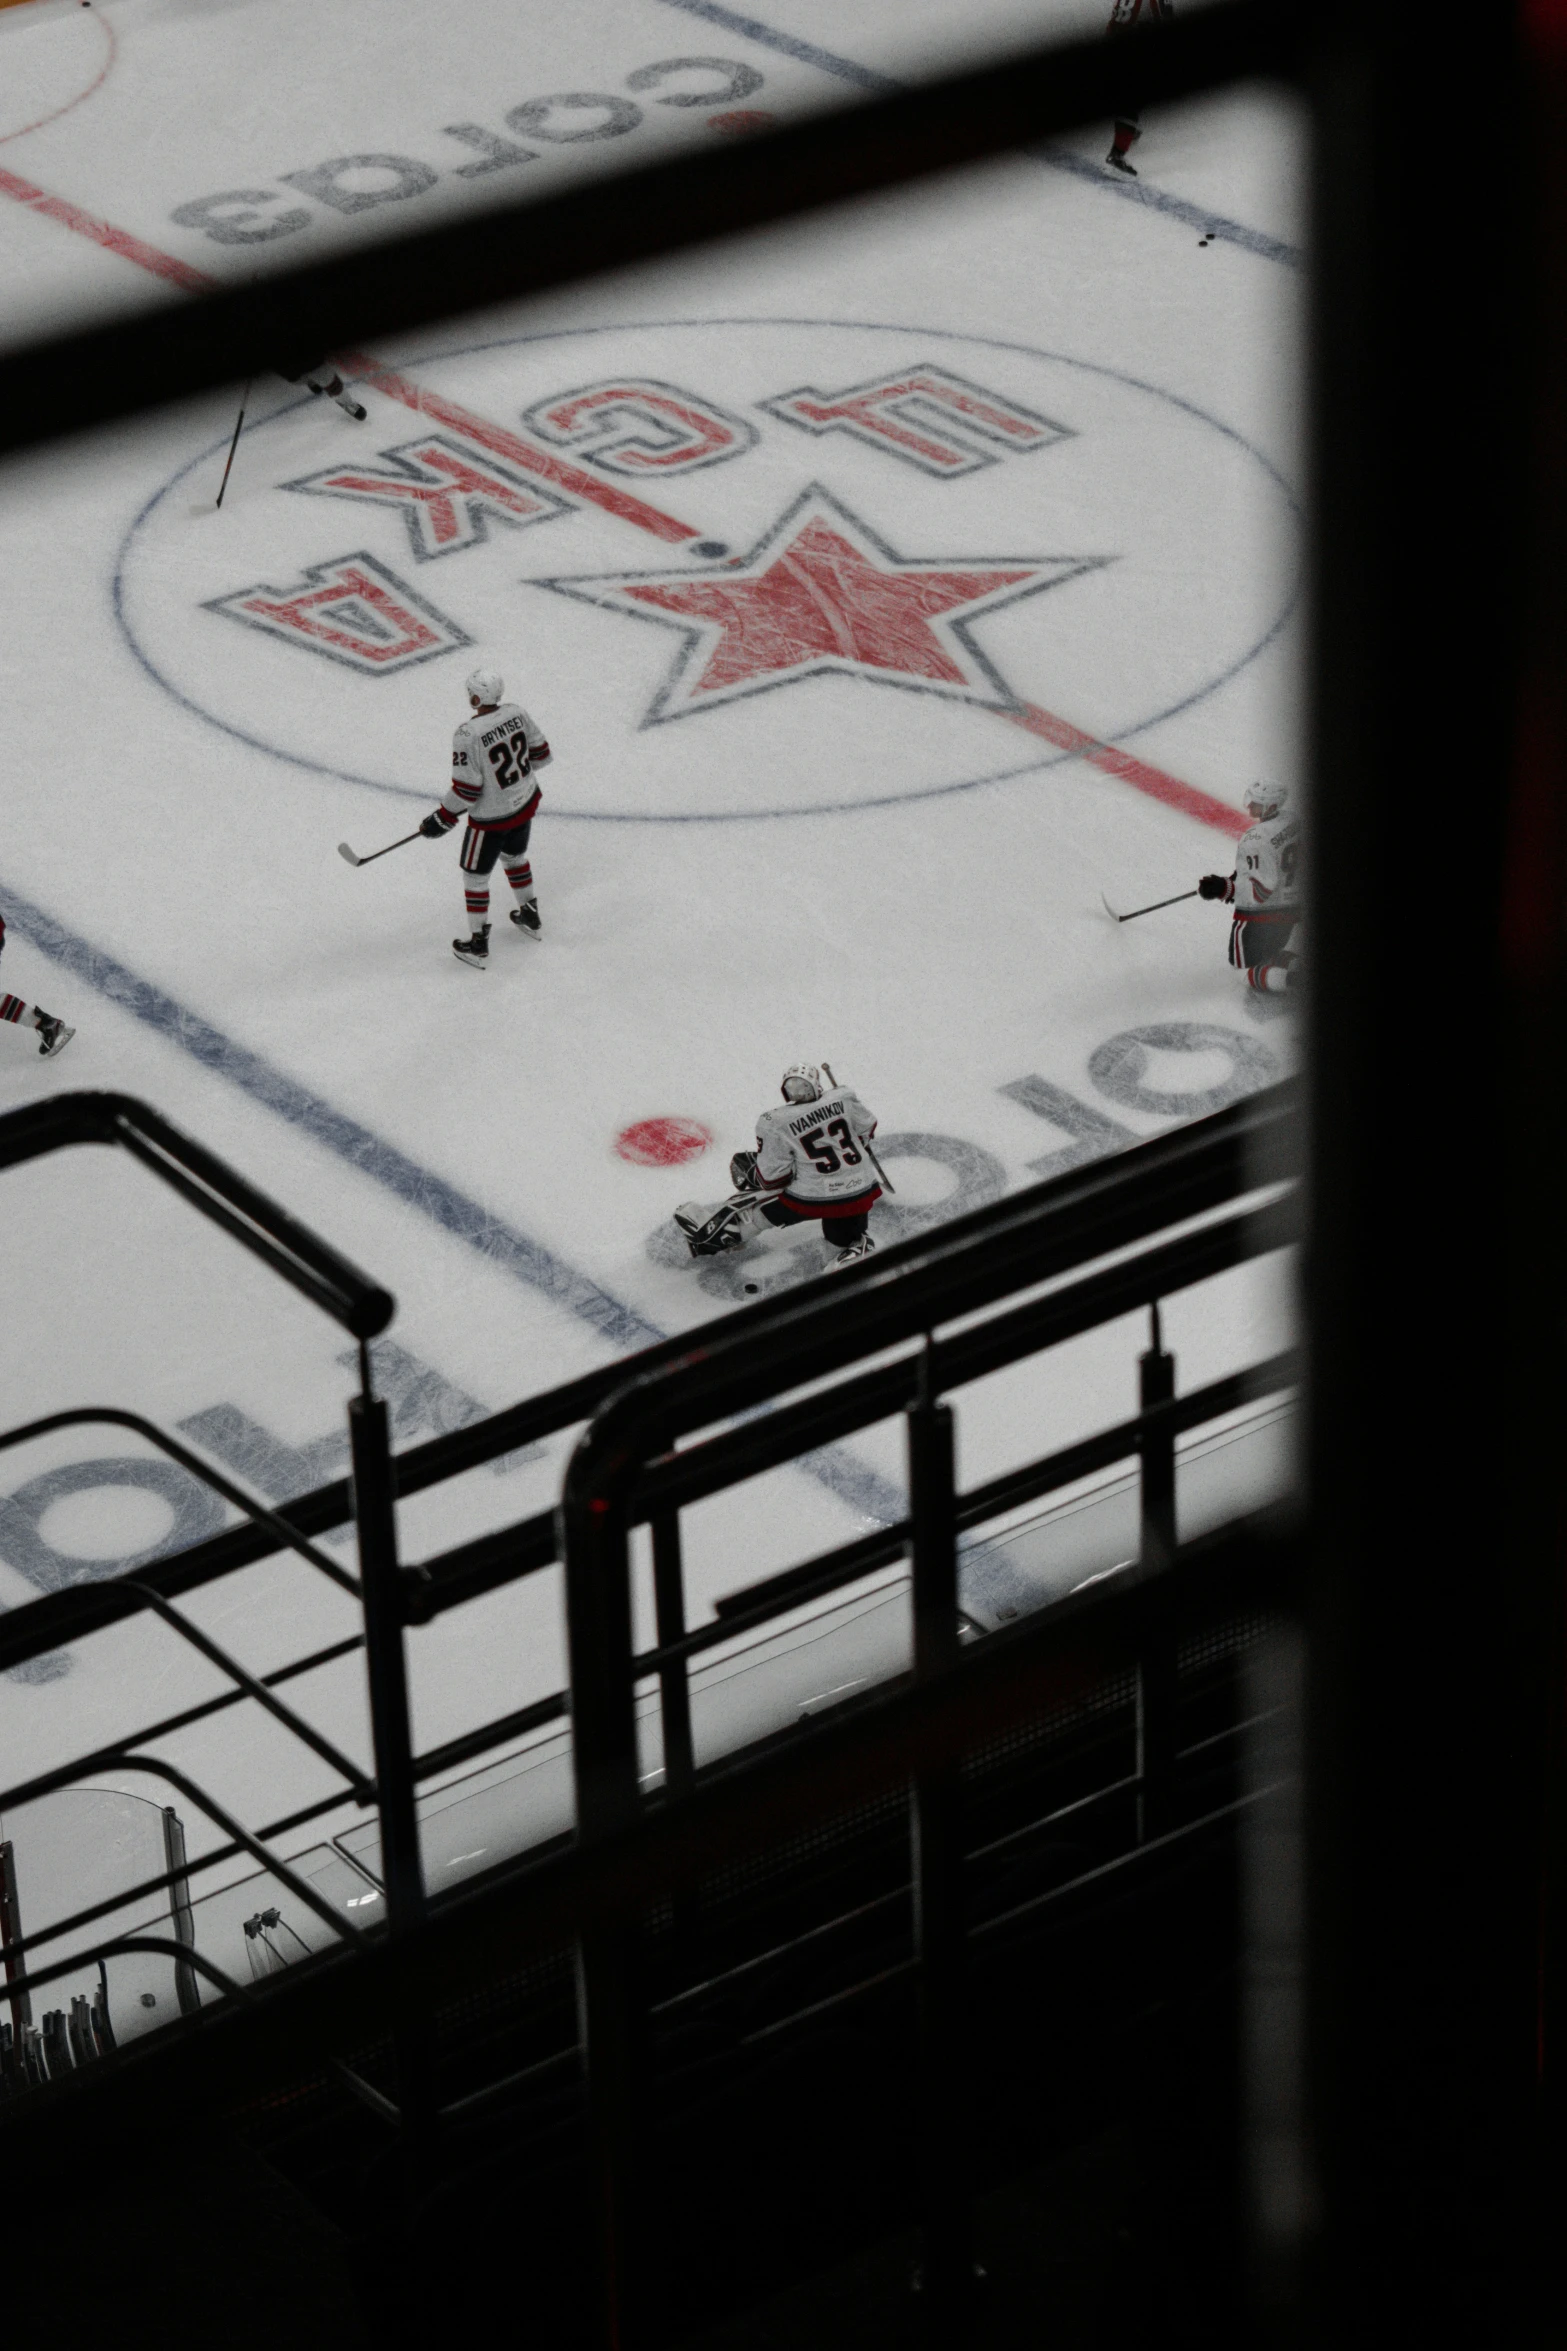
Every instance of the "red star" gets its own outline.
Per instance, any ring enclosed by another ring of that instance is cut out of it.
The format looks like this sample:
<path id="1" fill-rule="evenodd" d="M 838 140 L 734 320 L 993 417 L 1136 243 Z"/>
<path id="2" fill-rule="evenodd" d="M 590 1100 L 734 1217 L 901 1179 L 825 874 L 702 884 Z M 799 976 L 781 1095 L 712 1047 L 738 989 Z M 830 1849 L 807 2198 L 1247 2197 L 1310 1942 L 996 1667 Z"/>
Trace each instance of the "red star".
<path id="1" fill-rule="evenodd" d="M 829 494 L 816 486 L 797 501 L 750 555 L 697 575 L 688 570 L 537 583 L 609 608 L 680 627 L 687 644 L 643 723 L 675 717 L 767 687 L 827 672 L 850 673 L 1014 709 L 1017 699 L 968 636 L 969 625 L 983 613 L 1092 567 L 1100 558 L 926 562 L 901 560 Z"/>

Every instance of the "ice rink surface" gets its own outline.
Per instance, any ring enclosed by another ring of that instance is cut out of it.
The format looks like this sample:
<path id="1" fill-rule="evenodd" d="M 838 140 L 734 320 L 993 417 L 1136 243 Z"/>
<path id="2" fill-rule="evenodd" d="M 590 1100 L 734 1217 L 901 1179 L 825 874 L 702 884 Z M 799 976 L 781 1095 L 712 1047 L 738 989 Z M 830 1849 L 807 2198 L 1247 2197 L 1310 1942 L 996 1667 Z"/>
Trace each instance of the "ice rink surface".
<path id="1" fill-rule="evenodd" d="M 697 1270 L 667 1221 L 682 1198 L 717 1199 L 786 1063 L 826 1059 L 875 1109 L 897 1193 L 872 1219 L 883 1240 L 1229 1100 L 1293 1065 L 1292 1022 L 1225 968 L 1225 911 L 1196 901 L 1119 929 L 1105 916 L 1228 870 L 1249 779 L 1297 772 L 1300 633 L 1300 127 L 1278 94 L 1250 89 L 1147 119 L 1134 183 L 1104 169 L 1108 131 L 352 356 L 365 424 L 273 378 L 254 384 L 223 509 L 214 507 L 238 390 L 11 462 L 0 473 L 3 986 L 76 1025 L 66 1058 L 41 1062 L 30 1029 L 0 1027 L 0 1109 L 70 1086 L 129 1090 L 211 1145 L 394 1290 L 400 1305 L 381 1373 L 406 1441 L 497 1407 L 824 1264 L 813 1227 Z M 730 138 L 1038 35 L 1099 30 L 1100 6 L 970 6 L 959 53 L 935 0 L 580 0 L 467 0 L 435 13 L 408 0 L 41 0 L 0 14 L 0 248 L 15 339 L 691 142 Z M 84 1402 L 131 1405 L 185 1434 L 273 1500 L 339 1473 L 348 1370 L 341 1336 L 129 1164 L 78 1151 L 6 1175 L 4 1425 Z M 497 666 L 554 746 L 532 844 L 545 942 L 512 935 L 497 891 L 491 970 L 469 975 L 448 945 L 464 925 L 455 845 L 420 841 L 359 872 L 338 859 L 408 833 L 442 791 L 469 668 Z M 82 1429 L 0 1462 L 0 1600 L 123 1569 L 221 1523 L 221 1512 L 118 1434 Z M 901 1509 L 900 1441 L 893 1429 L 690 1514 L 693 1613 L 721 1592 Z M 109 1736 L 132 1682 L 155 1713 L 214 1684 L 159 1628 L 141 1622 L 11 1677 L 0 1705 L 5 1780 Z M 559 1685 L 559 1594 L 543 1575 L 412 1639 L 421 1744 Z M 1136 1335 L 1118 1331 L 969 1394 L 960 1415 L 966 1483 L 1132 1408 Z M 275 1561 L 190 1602 L 259 1671 L 345 1629 L 347 1602 Z M 1166 1322 L 1185 1389 L 1281 1342 L 1290 1304 L 1273 1264 L 1175 1301 Z M 407 1558 L 546 1505 L 558 1488 L 564 1441 L 402 1513 Z M 310 1758 L 230 1726 L 180 1750 L 228 1798 L 280 1814 L 318 1785 Z M 363 1749 L 358 1666 L 308 1683 L 305 1708 Z M 662 1122 L 677 1122 L 698 1153 L 660 1163 Z"/>

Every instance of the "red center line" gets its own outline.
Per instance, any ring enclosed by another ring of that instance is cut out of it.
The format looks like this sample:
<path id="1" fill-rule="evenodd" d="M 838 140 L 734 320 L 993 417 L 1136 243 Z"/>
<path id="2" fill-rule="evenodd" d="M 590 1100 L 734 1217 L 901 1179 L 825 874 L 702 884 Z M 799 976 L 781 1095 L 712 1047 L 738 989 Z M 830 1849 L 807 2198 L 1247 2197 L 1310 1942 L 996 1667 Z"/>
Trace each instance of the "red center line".
<path id="1" fill-rule="evenodd" d="M 1025 704 L 1018 713 L 1007 713 L 1021 728 L 1085 759 L 1088 763 L 1190 817 L 1237 837 L 1249 828 L 1249 818 L 1210 794 L 1133 755 L 1088 734 L 1038 706 Z"/>
<path id="2" fill-rule="evenodd" d="M 63 199 L 55 197 L 10 170 L 0 169 L 0 192 L 98 244 L 156 276 L 194 292 L 205 292 L 217 288 L 219 281 Z"/>
<path id="3" fill-rule="evenodd" d="M 471 440 L 573 496 L 593 504 L 668 543 L 679 543 L 705 536 L 700 528 L 683 522 L 530 441 L 506 427 L 496 424 L 438 393 L 427 390 L 365 353 L 341 352 L 335 355 L 346 371 L 417 412 L 447 424 Z"/>
<path id="4" fill-rule="evenodd" d="M 605 481 L 437 393 L 425 390 L 368 354 L 345 352 L 335 355 L 349 371 L 419 414 L 434 418 L 569 495 L 595 505 L 668 543 L 683 543 L 705 534 L 630 493 Z M 1196 786 L 1091 735 L 1038 706 L 1027 704 L 1004 715 L 1028 732 L 1082 758 L 1097 769 L 1189 817 L 1237 838 L 1247 827 L 1243 814 Z M 0 167 L 0 192 L 165 280 L 195 293 L 218 289 L 221 281 Z"/>

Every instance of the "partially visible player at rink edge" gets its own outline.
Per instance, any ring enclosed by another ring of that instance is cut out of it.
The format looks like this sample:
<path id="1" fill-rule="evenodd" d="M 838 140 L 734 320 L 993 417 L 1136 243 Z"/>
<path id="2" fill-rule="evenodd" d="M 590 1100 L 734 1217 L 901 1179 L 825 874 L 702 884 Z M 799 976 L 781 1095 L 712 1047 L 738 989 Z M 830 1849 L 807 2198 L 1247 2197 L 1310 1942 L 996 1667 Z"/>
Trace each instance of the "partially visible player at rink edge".
<path id="1" fill-rule="evenodd" d="M 685 1202 L 673 1214 L 695 1258 L 744 1248 L 761 1222 L 779 1228 L 819 1218 L 825 1239 L 834 1247 L 833 1269 L 868 1256 L 876 1246 L 867 1229 L 869 1213 L 883 1191 L 866 1150 L 878 1123 L 851 1087 L 825 1088 L 821 1068 L 800 1062 L 786 1070 L 781 1083 L 782 1107 L 766 1107 L 757 1115 L 757 1150 L 736 1152 L 729 1165 L 735 1196 L 711 1209 Z"/>
<path id="2" fill-rule="evenodd" d="M 1200 896 L 1235 907 L 1228 952 L 1231 965 L 1244 973 L 1248 986 L 1262 992 L 1282 992 L 1294 985 L 1300 958 L 1300 818 L 1291 810 L 1288 786 L 1258 781 L 1248 789 L 1245 808 L 1254 821 L 1237 843 L 1236 868 L 1230 876 L 1204 875 L 1198 885 Z"/>
<path id="3" fill-rule="evenodd" d="M 1151 23 L 1167 20 L 1173 16 L 1173 0 L 1113 0 L 1107 32 L 1111 36 L 1129 29 L 1140 22 Z M 1106 158 L 1108 164 L 1127 176 L 1137 177 L 1136 167 L 1130 162 L 1130 148 L 1141 135 L 1139 102 L 1115 117 L 1111 147 Z"/>
<path id="4" fill-rule="evenodd" d="M 13 994 L 0 990 L 0 1023 L 19 1024 L 29 1021 L 40 1035 L 39 1054 L 45 1057 L 53 1057 L 62 1051 L 76 1032 L 61 1019 Z M 4 920 L 0 916 L 0 953 L 4 952 L 5 934 Z"/>
<path id="5" fill-rule="evenodd" d="M 296 352 L 285 352 L 279 358 L 277 371 L 287 383 L 304 383 L 314 395 L 329 397 L 355 421 L 366 421 L 367 411 L 347 390 L 339 372 L 329 358 L 310 359 Z"/>
<path id="6" fill-rule="evenodd" d="M 460 860 L 464 878 L 468 934 L 451 941 L 454 954 L 467 969 L 481 973 L 489 967 L 489 876 L 499 858 L 516 901 L 509 919 L 525 938 L 538 943 L 542 930 L 528 851 L 531 823 L 542 796 L 533 772 L 551 759 L 550 746 L 533 718 L 517 703 L 503 701 L 504 681 L 498 672 L 477 668 L 465 681 L 473 716 L 459 724 L 453 738 L 451 783 L 440 805 L 421 822 L 420 832 L 435 839 L 452 830 L 465 812 L 468 820 Z"/>

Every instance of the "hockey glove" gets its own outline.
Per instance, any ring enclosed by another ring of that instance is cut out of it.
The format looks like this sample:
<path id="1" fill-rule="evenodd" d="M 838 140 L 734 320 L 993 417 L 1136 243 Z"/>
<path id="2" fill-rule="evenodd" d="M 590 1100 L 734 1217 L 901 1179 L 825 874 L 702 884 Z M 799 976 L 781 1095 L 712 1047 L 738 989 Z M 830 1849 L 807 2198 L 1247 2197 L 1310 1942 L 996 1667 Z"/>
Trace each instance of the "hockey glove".
<path id="1" fill-rule="evenodd" d="M 420 833 L 426 837 L 434 839 L 439 838 L 450 829 L 452 820 L 444 818 L 440 811 L 434 811 L 423 820 L 419 828 Z"/>
<path id="2" fill-rule="evenodd" d="M 1198 886 L 1199 895 L 1205 900 L 1223 901 L 1227 896 L 1230 888 L 1230 878 L 1211 874 L 1201 877 Z"/>
<path id="3" fill-rule="evenodd" d="M 753 1192 L 759 1188 L 760 1181 L 757 1169 L 757 1156 L 754 1152 L 740 1151 L 732 1156 L 730 1163 L 731 1185 L 736 1192 Z"/>

